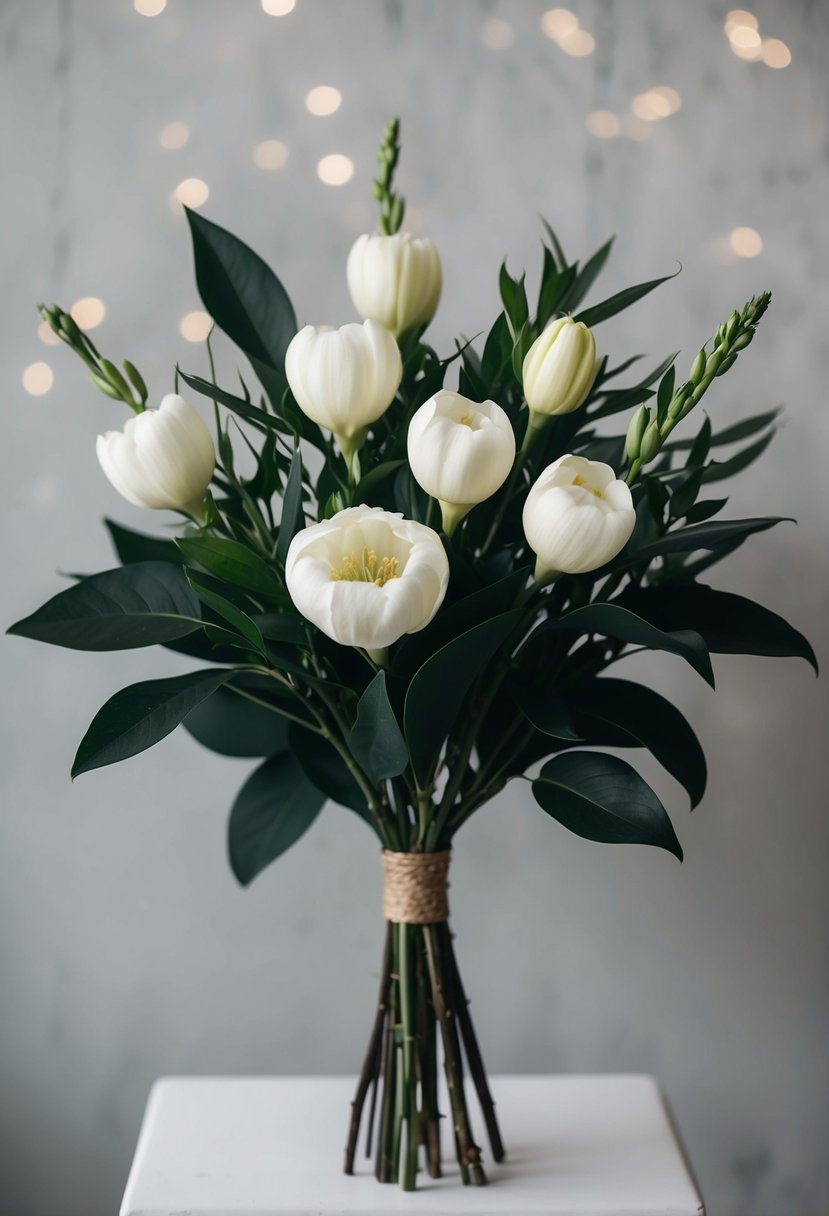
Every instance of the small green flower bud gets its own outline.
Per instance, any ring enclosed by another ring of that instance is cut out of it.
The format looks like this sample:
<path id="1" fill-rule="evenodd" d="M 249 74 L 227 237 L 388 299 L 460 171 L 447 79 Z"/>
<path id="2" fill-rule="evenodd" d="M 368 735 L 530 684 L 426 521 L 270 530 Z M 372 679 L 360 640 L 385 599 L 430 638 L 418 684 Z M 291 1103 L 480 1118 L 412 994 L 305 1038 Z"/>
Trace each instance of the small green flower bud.
<path id="1" fill-rule="evenodd" d="M 626 453 L 630 463 L 639 458 L 642 438 L 651 420 L 651 411 L 643 403 L 633 415 L 629 424 L 626 437 Z"/>
<path id="2" fill-rule="evenodd" d="M 736 360 L 737 356 L 737 352 L 732 352 L 727 356 L 719 366 L 716 375 L 723 375 L 733 364 Z"/>
<path id="3" fill-rule="evenodd" d="M 92 381 L 100 391 L 113 400 L 122 400 L 122 394 L 116 389 L 101 376 L 91 370 L 89 374 Z"/>
<path id="4" fill-rule="evenodd" d="M 639 458 L 642 464 L 647 464 L 656 456 L 660 449 L 662 444 L 662 438 L 657 420 L 653 419 L 645 431 L 640 444 Z"/>
<path id="5" fill-rule="evenodd" d="M 132 386 L 134 387 L 142 401 L 146 401 L 148 396 L 148 392 L 146 384 L 143 378 L 135 366 L 130 361 L 125 360 L 123 364 L 126 374 Z"/>
<path id="6" fill-rule="evenodd" d="M 104 377 L 109 384 L 116 390 L 121 398 L 127 401 L 132 401 L 132 394 L 128 385 L 124 377 L 116 366 L 109 360 L 105 358 L 101 358 L 99 364 Z"/>
<path id="7" fill-rule="evenodd" d="M 731 345 L 731 350 L 735 353 L 737 353 L 749 345 L 753 338 L 754 334 L 754 330 L 748 329 L 740 333 Z"/>
<path id="8" fill-rule="evenodd" d="M 699 352 L 693 364 L 689 374 L 689 380 L 695 385 L 699 383 L 704 375 L 707 359 L 707 354 L 704 346 Z"/>

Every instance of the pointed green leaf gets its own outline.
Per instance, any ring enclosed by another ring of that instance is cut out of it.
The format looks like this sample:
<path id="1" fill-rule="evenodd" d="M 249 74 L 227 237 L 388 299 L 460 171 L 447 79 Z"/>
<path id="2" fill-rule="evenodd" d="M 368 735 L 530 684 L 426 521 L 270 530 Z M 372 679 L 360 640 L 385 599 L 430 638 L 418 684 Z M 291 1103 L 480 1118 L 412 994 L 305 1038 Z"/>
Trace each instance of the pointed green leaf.
<path id="1" fill-rule="evenodd" d="M 263 870 L 299 839 L 315 820 L 326 797 L 310 783 L 297 760 L 287 751 L 282 751 L 259 766 L 243 785 L 232 807 L 228 828 L 228 844 L 230 863 L 237 880 L 246 886 Z"/>
<path id="2" fill-rule="evenodd" d="M 33 614 L 9 627 L 8 633 L 74 649 L 100 651 L 127 649 L 165 643 L 191 633 L 201 625 L 199 602 L 186 580 L 182 568 L 165 560 L 135 563 L 83 579 L 51 599 Z"/>
<path id="3" fill-rule="evenodd" d="M 179 376 L 192 389 L 211 400 L 217 401 L 259 431 L 265 433 L 269 433 L 280 427 L 275 416 L 243 399 L 198 376 L 189 375 L 178 369 Z"/>
<path id="4" fill-rule="evenodd" d="M 408 754 L 405 741 L 388 698 L 385 672 L 381 670 L 375 676 L 362 695 L 358 704 L 356 720 L 349 736 L 349 748 L 355 760 L 374 786 L 405 771 L 408 761 Z"/>
<path id="5" fill-rule="evenodd" d="M 544 765 L 538 777 L 532 784 L 533 794 L 541 808 L 571 831 L 586 839 L 606 843 L 637 843 L 664 848 L 682 861 L 683 853 L 667 813 L 653 790 L 630 765 L 616 757 L 592 752 L 571 752 L 555 756 Z"/>
<path id="6" fill-rule="evenodd" d="M 309 781 L 331 801 L 356 812 L 372 830 L 376 829 L 366 802 L 366 798 L 343 758 L 333 745 L 320 735 L 293 724 L 289 731 L 289 740 L 291 749 L 301 765 Z"/>
<path id="7" fill-rule="evenodd" d="M 172 732 L 190 712 L 235 674 L 232 669 L 208 669 L 174 677 L 141 682 L 123 689 L 108 700 L 95 716 L 79 746 L 72 768 L 73 779 L 82 773 L 132 757 L 152 746 Z"/>
<path id="8" fill-rule="evenodd" d="M 726 479 L 744 470 L 760 457 L 770 444 L 776 432 L 774 428 L 752 444 L 742 449 L 726 461 L 714 461 L 707 465 L 704 472 L 703 479 L 707 484 Z"/>
<path id="9" fill-rule="evenodd" d="M 304 525 L 302 498 L 302 480 L 303 468 L 300 450 L 297 445 L 292 459 L 288 478 L 283 498 L 282 515 L 280 522 L 277 549 L 277 560 L 284 566 L 291 540 Z"/>
<path id="10" fill-rule="evenodd" d="M 265 262 L 238 238 L 191 209 L 185 209 L 192 236 L 197 286 L 205 307 L 218 325 L 251 358 L 273 369 L 282 369 L 286 349 L 297 328 L 294 310 L 282 284 Z"/>
<path id="11" fill-rule="evenodd" d="M 193 571 L 187 571 L 187 579 L 201 601 L 231 625 L 234 630 L 262 655 L 266 654 L 264 638 L 259 628 L 247 613 L 225 597 L 206 585 Z"/>
<path id="12" fill-rule="evenodd" d="M 543 631 L 574 630 L 580 633 L 593 633 L 621 640 L 627 643 L 675 654 L 683 658 L 713 687 L 714 679 L 707 647 L 700 634 L 688 629 L 665 632 L 656 628 L 646 620 L 616 603 L 594 603 L 571 611 L 558 618 L 549 619 L 542 627 Z"/>
<path id="13" fill-rule="evenodd" d="M 651 689 L 627 680 L 599 678 L 573 691 L 569 699 L 575 720 L 588 744 L 603 746 L 641 746 L 647 748 L 671 775 L 687 790 L 693 808 L 698 805 L 704 793 L 707 776 L 705 756 L 694 732 L 683 715 L 673 704 Z"/>
<path id="14" fill-rule="evenodd" d="M 256 596 L 278 601 L 286 598 L 275 572 L 263 559 L 239 542 L 227 538 L 211 536 L 200 536 L 187 538 L 177 538 L 176 543 L 184 554 L 216 577 Z"/>
<path id="15" fill-rule="evenodd" d="M 424 663 L 412 680 L 406 697 L 404 711 L 404 730 L 416 779 L 421 788 L 427 788 L 444 741 L 451 730 L 464 699 L 472 683 L 514 629 L 520 617 L 520 611 L 512 610 L 484 622 L 451 641 Z"/>
<path id="16" fill-rule="evenodd" d="M 510 690 L 518 706 L 536 729 L 555 738 L 570 741 L 582 741 L 577 730 L 564 697 L 553 691 L 515 681 Z"/>
<path id="17" fill-rule="evenodd" d="M 582 322 L 589 327 L 594 326 L 632 305 L 660 285 L 676 276 L 678 271 L 672 274 L 627 288 L 602 302 L 578 314 L 574 319 Z"/>
<path id="18" fill-rule="evenodd" d="M 103 522 L 109 533 L 117 556 L 122 565 L 148 561 L 168 561 L 178 566 L 182 566 L 182 555 L 174 541 L 129 529 L 105 517 Z"/>
<path id="19" fill-rule="evenodd" d="M 237 674 L 232 684 L 221 686 L 192 710 L 183 720 L 182 725 L 195 740 L 205 747 L 221 755 L 239 757 L 267 757 L 285 749 L 288 741 L 288 720 L 277 711 L 266 707 L 267 684 L 274 684 L 266 678 Z M 260 699 L 255 702 L 241 694 L 246 691 Z M 242 691 L 235 692 L 236 684 Z"/>
<path id="20" fill-rule="evenodd" d="M 734 549 L 749 536 L 769 529 L 781 522 L 795 522 L 781 517 L 760 517 L 752 519 L 718 521 L 677 528 L 635 550 L 627 549 L 604 570 L 614 571 L 649 562 L 655 558 L 669 553 L 688 552 L 699 550 L 717 550 L 729 544 Z"/>
<path id="21" fill-rule="evenodd" d="M 799 657 L 805 659 L 817 672 L 818 666 L 814 650 L 806 638 L 779 615 L 745 597 L 697 584 L 671 586 L 666 584 L 626 591 L 621 598 L 636 612 L 660 628 L 692 628 L 702 635 L 711 653 L 748 654 L 775 657 Z"/>

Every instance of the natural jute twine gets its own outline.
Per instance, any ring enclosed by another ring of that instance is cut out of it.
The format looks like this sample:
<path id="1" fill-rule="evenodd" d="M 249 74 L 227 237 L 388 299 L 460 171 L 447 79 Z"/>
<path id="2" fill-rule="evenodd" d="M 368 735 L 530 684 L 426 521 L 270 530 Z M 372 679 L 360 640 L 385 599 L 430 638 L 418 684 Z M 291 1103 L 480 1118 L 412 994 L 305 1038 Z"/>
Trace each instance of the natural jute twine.
<path id="1" fill-rule="evenodd" d="M 384 882 L 383 901 L 383 915 L 390 922 L 411 924 L 431 924 L 447 920 L 449 915 L 448 898 L 448 873 L 450 854 L 449 850 L 430 854 L 402 853 L 384 850 L 381 855 Z"/>

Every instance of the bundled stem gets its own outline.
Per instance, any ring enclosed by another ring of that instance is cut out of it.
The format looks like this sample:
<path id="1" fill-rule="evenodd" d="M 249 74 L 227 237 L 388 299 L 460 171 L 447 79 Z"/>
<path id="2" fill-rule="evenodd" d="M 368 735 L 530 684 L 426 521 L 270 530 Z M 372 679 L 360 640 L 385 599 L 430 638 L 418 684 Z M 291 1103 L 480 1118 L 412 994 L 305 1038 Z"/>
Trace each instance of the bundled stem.
<path id="1" fill-rule="evenodd" d="M 463 1184 L 482 1185 L 486 1182 L 479 1146 L 475 1143 L 464 1083 L 465 1062 L 480 1102 L 494 1160 L 503 1161 L 504 1151 L 494 1107 L 456 960 L 448 922 L 422 925 L 388 922 L 377 1010 L 352 1108 L 344 1165 L 346 1174 L 353 1174 L 361 1121 L 369 1093 L 381 1093 L 378 1116 L 373 1102 L 368 1113 L 368 1143 L 374 1140 L 374 1121 L 378 1118 L 375 1175 L 380 1182 L 399 1183 L 403 1190 L 415 1189 L 422 1151 L 423 1164 L 430 1178 L 441 1177 L 438 1059 L 442 1051 L 457 1160 Z"/>

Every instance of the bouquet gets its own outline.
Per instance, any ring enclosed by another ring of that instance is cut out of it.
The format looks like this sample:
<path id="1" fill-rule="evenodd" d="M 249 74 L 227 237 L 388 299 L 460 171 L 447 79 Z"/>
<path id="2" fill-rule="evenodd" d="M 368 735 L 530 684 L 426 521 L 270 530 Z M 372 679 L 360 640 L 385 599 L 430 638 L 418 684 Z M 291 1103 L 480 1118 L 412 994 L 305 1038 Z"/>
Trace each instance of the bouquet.
<path id="1" fill-rule="evenodd" d="M 601 749 L 648 749 L 697 805 L 707 783 L 704 754 L 688 721 L 666 698 L 610 670 L 634 650 L 677 654 L 711 686 L 713 652 L 816 658 L 807 640 L 777 614 L 705 582 L 709 569 L 778 518 L 722 519 L 718 484 L 760 457 L 773 436 L 776 410 L 716 430 L 697 407 L 749 346 L 771 298 L 763 292 L 729 315 L 680 376 L 673 355 L 636 378 L 638 354 L 613 367 L 597 348 L 596 328 L 666 281 L 646 281 L 586 307 L 613 241 L 584 262 L 571 261 L 547 225 L 537 297 L 503 265 L 498 276 L 502 309 L 481 345 L 465 339 L 440 356 L 423 337 L 441 296 L 441 260 L 431 240 L 401 232 L 405 202 L 395 188 L 400 126 L 393 120 L 383 134 L 374 189 L 381 231 L 360 236 L 347 258 L 347 285 L 362 323 L 300 328 L 281 281 L 245 243 L 189 210 L 198 291 L 216 326 L 245 354 L 250 368 L 232 389 L 218 385 L 208 337 L 209 379 L 175 367 L 174 390 L 148 409 L 149 390 L 134 363 L 108 360 L 62 308 L 41 307 L 41 316 L 83 361 L 96 388 L 134 415 L 97 439 L 97 457 L 110 482 L 131 504 L 179 513 L 169 539 L 107 523 L 120 566 L 76 581 L 10 630 L 13 634 L 92 652 L 161 645 L 196 661 L 185 674 L 141 682 L 116 693 L 97 713 L 78 747 L 71 775 L 134 757 L 181 725 L 218 753 L 261 758 L 229 812 L 229 857 L 236 879 L 247 884 L 308 830 L 328 800 L 359 815 L 381 846 L 386 936 L 376 1013 L 348 1129 L 345 1170 L 353 1173 L 361 1121 L 378 1180 L 414 1189 L 421 1159 L 432 1178 L 440 1175 L 441 1059 L 460 1178 L 466 1184 L 486 1181 L 463 1078 L 469 1071 L 496 1162 L 505 1151 L 448 924 L 447 873 L 456 835 L 474 813 L 513 779 L 528 780 L 539 809 L 582 838 L 657 846 L 682 859 L 681 847 L 663 803 L 630 763 Z M 212 402 L 215 438 L 191 402 Z"/>

